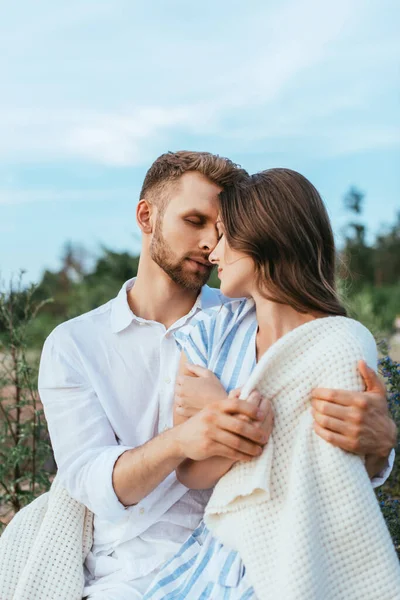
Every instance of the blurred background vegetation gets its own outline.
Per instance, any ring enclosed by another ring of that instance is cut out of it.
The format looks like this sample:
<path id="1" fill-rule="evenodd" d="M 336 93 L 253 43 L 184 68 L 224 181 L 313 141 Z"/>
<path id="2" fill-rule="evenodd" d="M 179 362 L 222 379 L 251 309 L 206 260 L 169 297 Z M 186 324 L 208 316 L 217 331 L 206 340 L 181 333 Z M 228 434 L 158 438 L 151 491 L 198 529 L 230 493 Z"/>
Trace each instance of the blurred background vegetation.
<path id="1" fill-rule="evenodd" d="M 44 340 L 54 327 L 66 320 L 93 309 L 115 297 L 124 281 L 136 275 L 139 257 L 127 252 L 118 253 L 104 246 L 94 263 L 84 248 L 67 243 L 63 250 L 60 269 L 56 271 L 45 271 L 38 285 L 26 287 L 21 279 L 2 289 L 0 296 L 0 417 L 1 433 L 0 437 L 2 466 L 0 471 L 0 525 L 7 522 L 14 512 L 48 487 L 55 469 L 39 399 L 36 392 L 38 360 Z M 362 221 L 364 195 L 353 187 L 345 196 L 344 203 L 350 220 L 342 232 L 344 241 L 339 253 L 338 278 L 341 293 L 350 315 L 364 323 L 374 334 L 382 350 L 381 371 L 386 380 L 390 410 L 400 425 L 400 334 L 400 211 L 395 222 L 381 229 L 380 233 L 372 241 Z M 395 467 L 391 478 L 377 493 L 397 548 L 400 549 L 400 447 L 398 447 Z M 209 283 L 218 287 L 218 280 L 214 272 Z"/>

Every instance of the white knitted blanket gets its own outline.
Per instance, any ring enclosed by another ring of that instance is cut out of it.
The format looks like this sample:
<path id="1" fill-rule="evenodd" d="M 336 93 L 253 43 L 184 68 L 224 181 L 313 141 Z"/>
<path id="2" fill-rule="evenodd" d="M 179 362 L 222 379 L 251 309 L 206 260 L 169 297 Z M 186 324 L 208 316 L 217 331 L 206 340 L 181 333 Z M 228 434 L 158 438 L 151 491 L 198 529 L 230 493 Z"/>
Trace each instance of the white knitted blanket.
<path id="1" fill-rule="evenodd" d="M 257 389 L 272 401 L 275 417 L 273 433 L 262 455 L 249 463 L 237 463 L 216 485 L 205 512 L 205 523 L 220 541 L 239 552 L 259 600 L 400 600 L 400 567 L 385 523 L 361 458 L 331 446 L 314 433 L 310 404 L 311 389 L 321 387 L 362 390 L 362 382 L 357 370 L 357 360 L 364 359 L 375 369 L 377 360 L 376 347 L 371 334 L 358 322 L 342 317 L 329 317 L 315 320 L 297 328 L 279 340 L 262 357 L 242 392 L 242 398 L 246 398 L 252 389 Z"/>
<path id="2" fill-rule="evenodd" d="M 92 545 L 92 527 L 93 515 L 87 508 L 70 497 L 66 490 L 61 486 L 56 477 L 49 492 L 44 494 L 17 513 L 5 530 L 0 539 L 0 600 L 81 600 L 84 586 L 83 563 Z"/>

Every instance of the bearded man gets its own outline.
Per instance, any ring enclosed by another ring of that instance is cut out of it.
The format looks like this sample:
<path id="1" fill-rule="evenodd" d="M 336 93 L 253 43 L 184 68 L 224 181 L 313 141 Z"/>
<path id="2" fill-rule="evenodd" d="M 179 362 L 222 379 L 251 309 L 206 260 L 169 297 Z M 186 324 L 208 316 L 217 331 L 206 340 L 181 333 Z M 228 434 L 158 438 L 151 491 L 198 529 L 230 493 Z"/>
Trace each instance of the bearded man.
<path id="1" fill-rule="evenodd" d="M 256 455 L 269 438 L 256 421 L 262 420 L 272 427 L 271 408 L 264 405 L 264 414 L 260 415 L 257 407 L 243 401 L 228 399 L 208 372 L 198 372 L 199 377 L 186 382 L 186 388 L 204 400 L 194 427 L 192 418 L 173 428 L 174 387 L 180 353 L 173 335 L 202 310 L 219 305 L 225 300 L 219 291 L 206 286 L 212 267 L 208 258 L 217 243 L 218 195 L 225 185 L 247 177 L 247 173 L 227 159 L 207 153 L 183 151 L 161 155 L 146 174 L 137 209 L 137 221 L 142 233 L 142 247 L 137 277 L 124 283 L 117 297 L 100 307 L 58 326 L 46 340 L 41 359 L 39 386 L 57 464 L 59 478 L 71 496 L 94 512 L 94 542 L 85 564 L 86 584 L 84 594 L 91 600 L 140 599 L 162 564 L 173 556 L 200 521 L 210 490 L 189 490 L 176 480 L 175 469 L 185 459 L 201 460 L 218 455 L 240 460 Z M 337 391 L 325 394 L 315 406 L 316 430 L 323 437 L 341 447 L 367 456 L 374 485 L 382 482 L 391 469 L 387 459 L 396 441 L 396 428 L 388 415 L 385 393 L 377 379 L 370 375 L 369 389 L 361 394 Z M 360 417 L 357 431 L 351 426 L 355 410 Z M 335 419 L 328 418 L 333 406 Z M 212 418 L 210 410 L 210 393 L 212 397 Z"/>

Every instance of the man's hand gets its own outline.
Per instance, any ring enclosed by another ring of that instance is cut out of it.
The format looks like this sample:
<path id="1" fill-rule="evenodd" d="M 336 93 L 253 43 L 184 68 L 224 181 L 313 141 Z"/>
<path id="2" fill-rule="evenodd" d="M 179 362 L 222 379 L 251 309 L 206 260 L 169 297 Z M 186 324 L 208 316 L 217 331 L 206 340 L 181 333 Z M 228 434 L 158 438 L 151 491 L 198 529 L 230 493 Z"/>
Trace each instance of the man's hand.
<path id="1" fill-rule="evenodd" d="M 185 422 L 175 427 L 177 441 L 185 456 L 195 461 L 201 461 L 216 456 L 228 458 L 235 461 L 240 460 L 247 461 L 261 454 L 263 446 L 267 443 L 269 435 L 265 430 L 265 423 L 267 416 L 259 407 L 261 396 L 256 392 L 252 392 L 248 402 L 236 399 L 226 399 L 211 403 Z"/>
<path id="2" fill-rule="evenodd" d="M 272 405 L 270 401 L 264 397 L 254 390 L 247 399 L 248 402 L 258 407 L 258 408 L 265 416 L 263 422 L 260 421 L 260 426 L 264 431 L 268 435 L 268 440 L 272 432 L 274 420 L 274 415 Z M 241 393 L 241 388 L 238 388 L 231 391 L 227 397 L 231 400 L 239 400 Z M 237 417 L 247 422 L 251 422 L 251 419 L 247 416 L 241 414 Z"/>
<path id="3" fill-rule="evenodd" d="M 177 378 L 175 392 L 175 410 L 179 415 L 187 418 L 192 416 L 209 404 L 216 401 L 226 399 L 228 396 L 218 377 L 211 371 L 201 366 L 185 363 L 185 370 L 189 375 L 179 375 Z"/>
<path id="4" fill-rule="evenodd" d="M 397 429 L 388 412 L 385 387 L 373 370 L 368 367 L 363 360 L 358 363 L 359 370 L 366 384 L 366 392 L 353 392 L 341 390 L 315 389 L 312 394 L 312 403 L 315 422 L 314 426 L 317 434 L 330 443 L 350 452 L 366 456 L 367 460 L 371 454 L 371 460 L 374 464 L 370 471 L 377 469 L 374 474 L 378 473 L 381 465 L 385 466 L 385 460 L 396 443 Z"/>

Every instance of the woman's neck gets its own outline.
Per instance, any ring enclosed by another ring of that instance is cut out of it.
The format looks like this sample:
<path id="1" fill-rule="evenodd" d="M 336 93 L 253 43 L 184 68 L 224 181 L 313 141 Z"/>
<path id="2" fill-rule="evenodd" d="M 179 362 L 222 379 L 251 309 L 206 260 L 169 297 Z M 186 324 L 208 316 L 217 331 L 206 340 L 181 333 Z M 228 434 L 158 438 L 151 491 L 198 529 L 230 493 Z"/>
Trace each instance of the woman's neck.
<path id="1" fill-rule="evenodd" d="M 256 342 L 257 360 L 280 338 L 302 324 L 309 322 L 322 315 L 307 313 L 301 313 L 288 305 L 279 304 L 266 299 L 257 293 L 253 298 L 255 302 L 258 327 Z"/>

